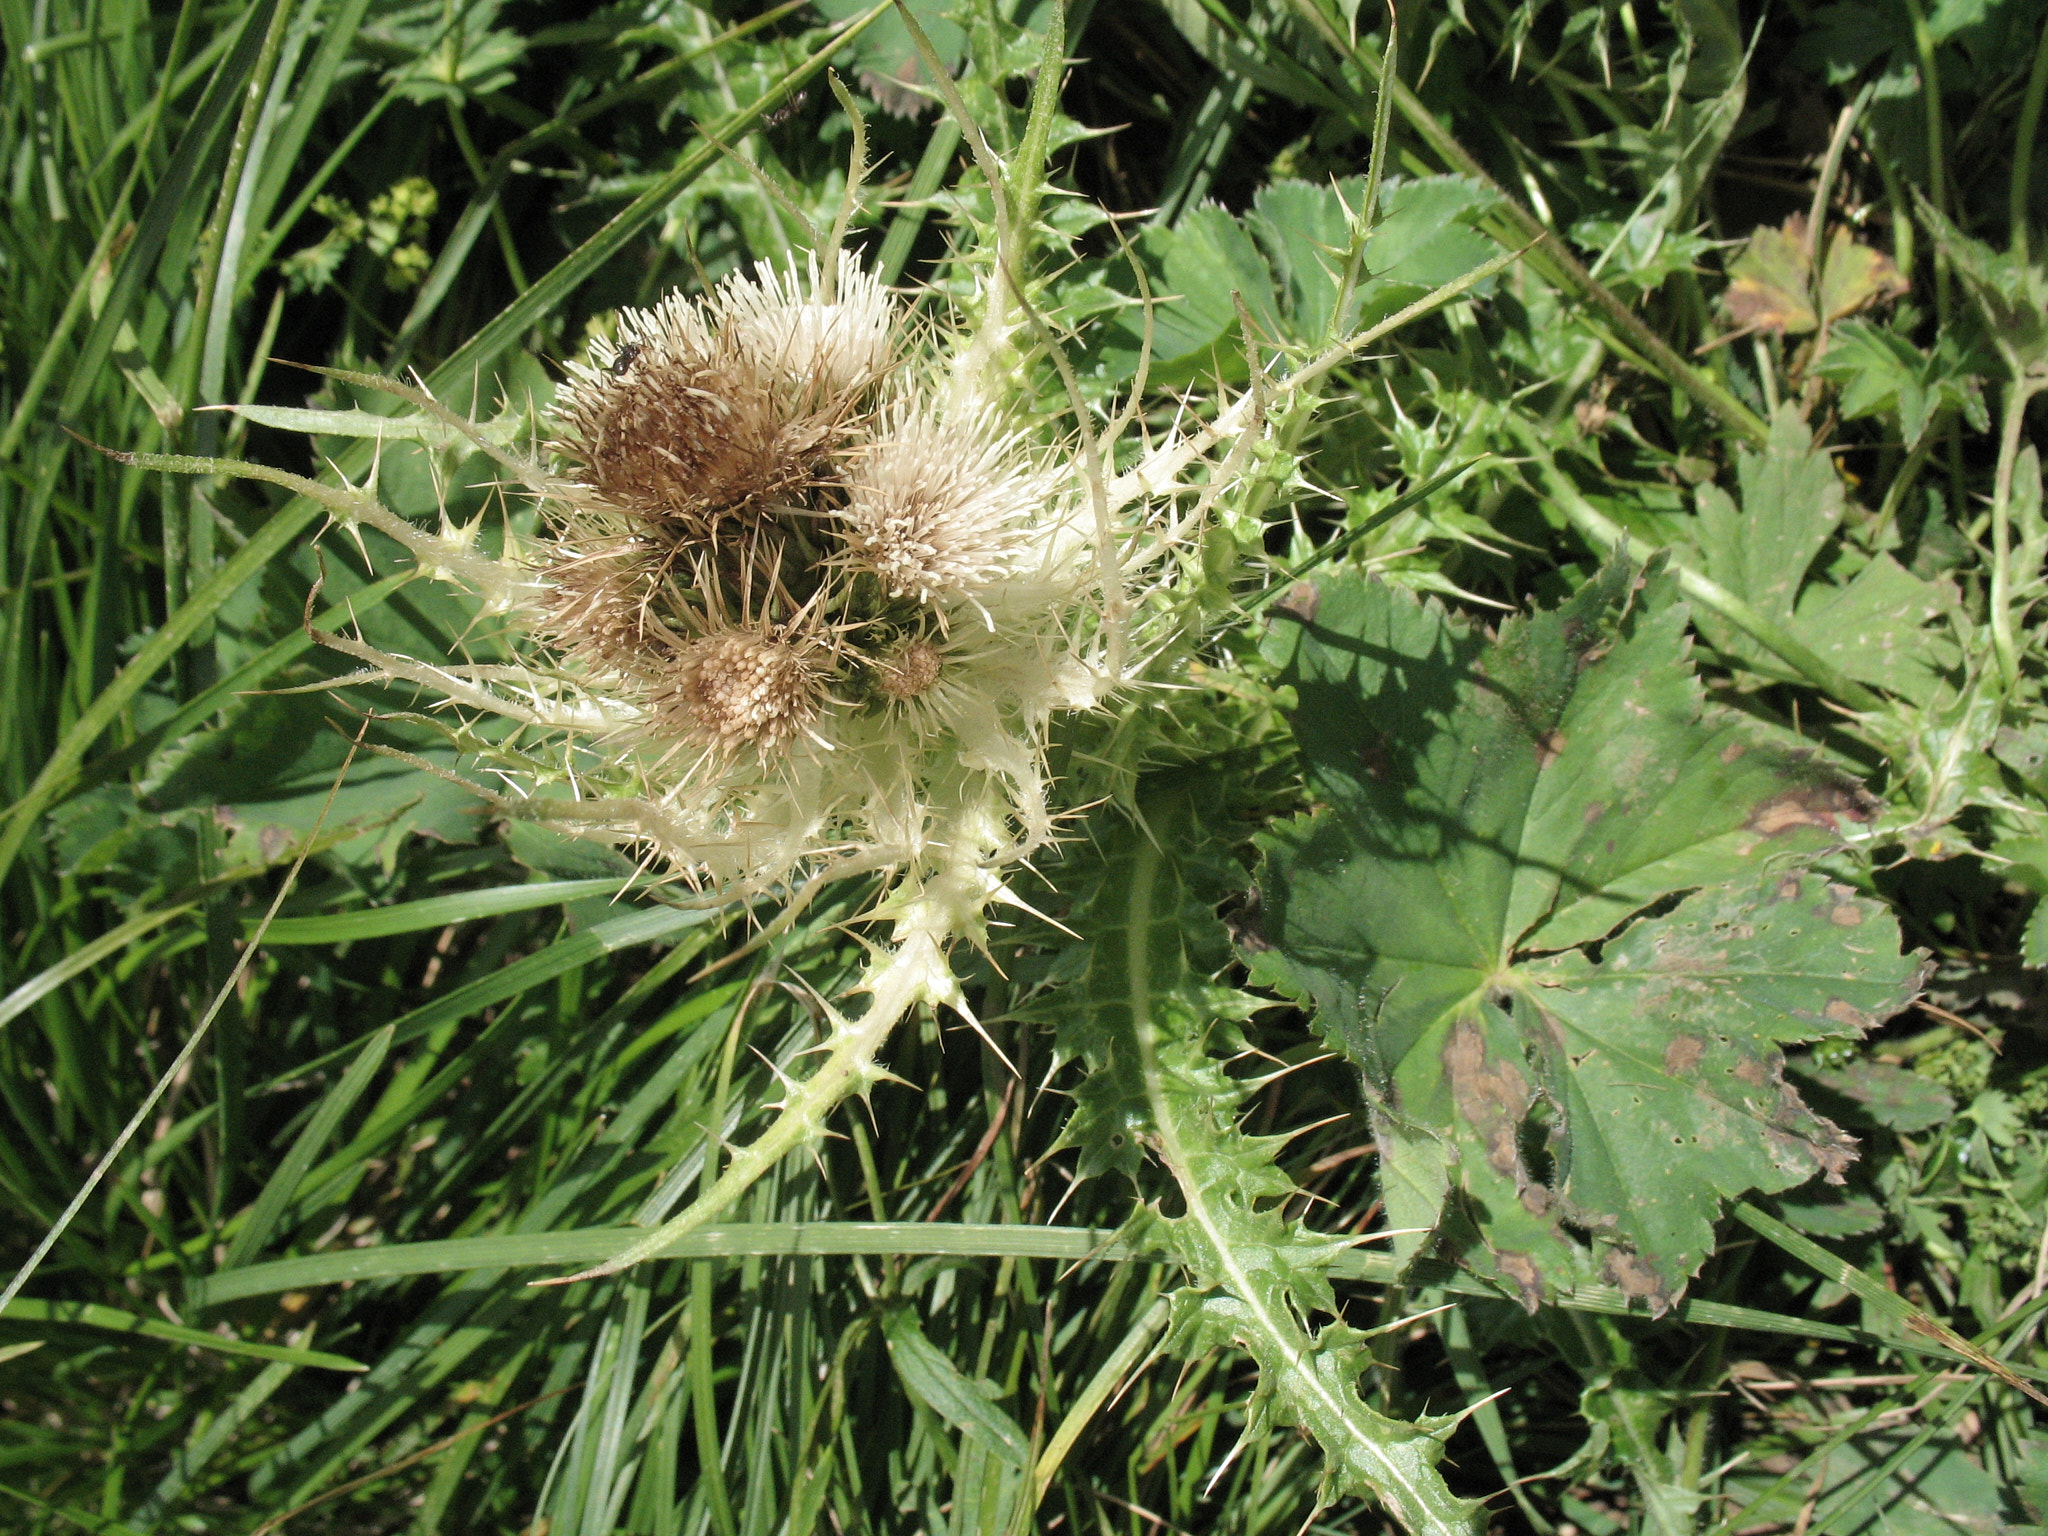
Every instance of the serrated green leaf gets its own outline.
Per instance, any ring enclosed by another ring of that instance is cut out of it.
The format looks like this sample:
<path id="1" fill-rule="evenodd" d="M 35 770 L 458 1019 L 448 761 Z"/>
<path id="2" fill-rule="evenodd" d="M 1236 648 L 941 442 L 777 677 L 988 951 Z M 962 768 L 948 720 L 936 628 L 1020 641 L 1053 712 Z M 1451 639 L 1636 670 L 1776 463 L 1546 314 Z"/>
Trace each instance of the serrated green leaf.
<path id="1" fill-rule="evenodd" d="M 1714 484 L 1699 487 L 1695 530 L 1705 574 L 1857 680 L 1879 684 L 1917 702 L 1930 698 L 1962 658 L 1953 638 L 1934 624 L 1958 606 L 1952 587 L 1914 577 L 1885 554 L 1866 561 L 1841 585 L 1818 578 L 1823 558 L 1843 519 L 1843 485 L 1828 455 L 1817 448 L 1806 425 L 1789 405 L 1773 419 L 1769 442 L 1761 452 L 1744 450 L 1737 456 L 1738 499 Z M 1721 653 L 1767 671 L 1774 665 L 1767 653 L 1727 621 L 1703 612 L 1696 617 L 1700 630 Z"/>
<path id="2" fill-rule="evenodd" d="M 1827 350 L 1813 362 L 1813 371 L 1840 388 L 1839 407 L 1844 419 L 1856 419 L 1884 412 L 1895 413 L 1907 449 L 1916 447 L 1943 406 L 1959 409 L 1978 431 L 1989 426 L 1976 376 L 1968 371 L 1956 347 L 1945 339 L 1932 354 L 1925 354 L 1900 334 L 1864 320 L 1844 320 L 1831 331 Z"/>
<path id="3" fill-rule="evenodd" d="M 1191 210 L 1175 227 L 1144 230 L 1135 247 L 1151 288 L 1149 379 L 1156 385 L 1181 382 L 1221 369 L 1235 378 L 1245 374 L 1236 302 L 1240 297 L 1252 315 L 1271 332 L 1279 329 L 1272 278 L 1257 247 L 1238 220 L 1218 206 L 1207 205 Z M 1112 380 L 1134 376 L 1148 323 L 1144 311 L 1135 307 L 1106 328 L 1098 353 L 1100 365 Z M 1127 281 L 1125 274 L 1112 270 L 1113 277 Z"/>
<path id="4" fill-rule="evenodd" d="M 1215 830 L 1224 819 L 1196 787 L 1143 800 L 1144 825 L 1113 832 L 1098 892 L 1079 914 L 1091 942 L 1085 976 L 1062 991 L 1062 1048 L 1084 1056 L 1091 1074 L 1076 1116 L 1083 1145 L 1115 1133 L 1154 1153 L 1178 1185 L 1179 1215 L 1143 1207 L 1126 1230 L 1127 1239 L 1159 1243 L 1189 1271 L 1191 1286 L 1173 1296 L 1169 1346 L 1197 1355 L 1226 1344 L 1245 1350 L 1260 1367 L 1247 1433 L 1287 1424 L 1309 1433 L 1326 1455 L 1325 1492 L 1377 1498 L 1414 1536 L 1466 1536 L 1480 1506 L 1452 1495 L 1437 1468 L 1453 1418 L 1406 1422 L 1381 1414 L 1361 1399 L 1357 1382 L 1373 1361 L 1360 1336 L 1337 1322 L 1312 1332 L 1303 1319 L 1336 1310 L 1328 1272 L 1351 1240 L 1318 1233 L 1283 1212 L 1298 1188 L 1274 1160 L 1286 1137 L 1248 1137 L 1237 1125 L 1238 1108 L 1257 1084 L 1233 1077 L 1208 1048 L 1212 1035 L 1230 1036 L 1257 1001 L 1217 986 L 1190 965 L 1190 953 L 1227 952 L 1205 879 L 1227 866 Z"/>
<path id="5" fill-rule="evenodd" d="M 1704 485 L 1698 491 L 1699 539 L 1709 575 L 1774 621 L 1789 623 L 1808 571 L 1841 522 L 1844 498 L 1840 481 L 1828 457 L 1814 450 L 1810 431 L 1789 406 L 1773 417 L 1768 445 L 1762 452 L 1744 451 L 1737 457 L 1739 503 L 1718 486 Z M 1743 641 L 1725 638 L 1709 619 L 1702 627 L 1719 649 L 1740 653 Z"/>
<path id="6" fill-rule="evenodd" d="M 1221 372 L 1236 379 L 1245 376 L 1238 299 L 1269 339 L 1310 345 L 1378 323 L 1438 286 L 1454 281 L 1499 252 L 1497 245 L 1470 225 L 1493 201 L 1492 195 L 1470 178 L 1443 176 L 1388 182 L 1381 192 L 1380 219 L 1361 253 L 1361 274 L 1340 324 L 1330 325 L 1355 212 L 1364 193 L 1357 177 L 1330 187 L 1281 180 L 1261 189 L 1252 211 L 1241 219 L 1212 204 L 1192 209 L 1171 228 L 1148 228 L 1134 244 L 1151 288 L 1151 382 L 1161 386 Z M 1105 327 L 1091 354 L 1096 369 L 1110 381 L 1129 378 L 1136 368 L 1147 325 L 1142 310 L 1134 304 Z M 1123 290 L 1132 285 L 1120 262 L 1105 269 L 1106 279 Z M 1490 278 L 1474 288 L 1477 295 L 1490 291 Z"/>
<path id="7" fill-rule="evenodd" d="M 1708 709 L 1685 658 L 1684 613 L 1659 575 L 1639 584 L 1618 564 L 1558 609 L 1510 619 L 1492 643 L 1434 606 L 1347 574 L 1298 589 L 1278 611 L 1269 649 L 1301 701 L 1294 723 L 1312 789 L 1326 809 L 1268 832 L 1260 884 L 1265 950 L 1252 956 L 1254 976 L 1315 1004 L 1318 1030 L 1364 1070 L 1368 1091 L 1386 1116 L 1454 1147 L 1458 1213 L 1445 1239 L 1531 1305 L 1588 1267 L 1565 1223 L 1587 1231 L 1610 1280 L 1663 1309 L 1704 1257 L 1720 1200 L 1751 1188 L 1781 1189 L 1846 1163 L 1841 1136 L 1782 1083 L 1780 1043 L 1863 1029 L 1909 1002 L 1919 975 L 1883 909 L 1783 863 L 1870 816 L 1856 787 L 1768 742 L 1741 718 Z M 1698 892 L 1661 917 L 1645 910 L 1691 889 Z"/>
<path id="8" fill-rule="evenodd" d="M 1597 964 L 1578 951 L 1527 963 L 1517 978 L 1515 1007 L 1546 1099 L 1559 1117 L 1554 1190 L 1567 1218 L 1619 1240 L 1632 1252 L 1608 1256 L 1608 1278 L 1661 1309 L 1712 1248 L 1711 1224 L 1722 1198 L 1801 1185 L 1817 1171 L 1836 1183 L 1854 1155 L 1854 1141 L 1805 1106 L 1783 1077 L 1777 1043 L 1831 1035 L 1856 1036 L 1911 1003 L 1922 974 L 1916 961 L 1899 954 L 1897 928 L 1885 910 L 1812 873 L 1765 872 L 1761 879 L 1717 885 L 1687 900 L 1667 917 L 1636 924 L 1605 948 Z"/>
<path id="9" fill-rule="evenodd" d="M 1804 1192 L 1778 1201 L 1779 1213 L 1788 1225 L 1810 1236 L 1834 1238 L 1860 1235 L 1879 1230 L 1885 1223 L 1885 1211 L 1876 1200 L 1867 1195 L 1845 1195 L 1838 1189 L 1812 1193 Z"/>
<path id="10" fill-rule="evenodd" d="M 1921 1074 L 1875 1061 L 1852 1061 L 1837 1067 L 1823 1068 L 1807 1063 L 1794 1063 L 1795 1074 L 1846 1102 L 1842 1118 L 1853 1126 L 1860 1123 L 1913 1134 L 1947 1122 L 1957 1110 L 1953 1097 L 1939 1084 Z"/>
<path id="11" fill-rule="evenodd" d="M 1365 246 L 1360 263 L 1363 275 L 1344 316 L 1331 323 L 1354 216 L 1365 195 L 1364 178 L 1348 178 L 1332 186 L 1280 179 L 1261 188 L 1245 221 L 1267 256 L 1287 319 L 1287 334 L 1300 342 L 1349 333 L 1385 318 L 1422 293 L 1464 274 L 1496 252 L 1493 243 L 1469 224 L 1495 200 L 1477 181 L 1464 177 L 1444 176 L 1391 181 L 1382 188 L 1379 220 Z"/>
<path id="12" fill-rule="evenodd" d="M 1811 584 L 1800 596 L 1791 630 L 1818 653 L 1857 680 L 1877 684 L 1917 704 L 1931 700 L 1943 684 L 1944 674 L 1958 671 L 1963 659 L 1959 646 L 1939 622 L 1960 610 L 1959 595 L 1949 582 L 1924 580 L 1906 571 L 1889 554 L 1872 557 L 1845 585 Z"/>

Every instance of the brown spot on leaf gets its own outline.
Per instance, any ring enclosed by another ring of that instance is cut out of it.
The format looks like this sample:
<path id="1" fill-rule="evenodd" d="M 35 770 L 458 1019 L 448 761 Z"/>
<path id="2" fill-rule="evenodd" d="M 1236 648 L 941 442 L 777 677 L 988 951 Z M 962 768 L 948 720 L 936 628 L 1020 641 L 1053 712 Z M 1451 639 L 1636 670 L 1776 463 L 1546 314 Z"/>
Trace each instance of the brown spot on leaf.
<path id="1" fill-rule="evenodd" d="M 1560 731 L 1554 729 L 1545 733 L 1536 743 L 1536 757 L 1539 770 L 1549 767 L 1564 751 L 1567 743 L 1564 734 Z"/>
<path id="2" fill-rule="evenodd" d="M 1498 1272 L 1514 1286 L 1525 1309 L 1533 1315 L 1542 1303 L 1544 1290 L 1540 1271 L 1528 1254 L 1512 1251 L 1497 1251 L 1494 1256 Z"/>
<path id="3" fill-rule="evenodd" d="M 1275 610 L 1286 613 L 1304 623 L 1313 623 L 1320 606 L 1321 592 L 1312 581 L 1300 581 L 1293 586 L 1273 605 Z"/>
<path id="4" fill-rule="evenodd" d="M 1664 1054 L 1663 1069 L 1668 1076 L 1676 1077 L 1695 1071 L 1704 1057 L 1704 1042 L 1696 1036 L 1680 1034 L 1670 1041 Z"/>
<path id="5" fill-rule="evenodd" d="M 1742 756 L 1747 749 L 1744 743 L 1737 741 L 1731 741 L 1719 754 L 1719 760 L 1725 765 L 1732 764 Z"/>
<path id="6" fill-rule="evenodd" d="M 1745 248 L 1729 266 L 1730 282 L 1722 301 L 1738 335 L 1759 331 L 1795 336 L 1814 331 L 1818 322 L 1812 294 L 1813 254 L 1804 213 L 1793 213 L 1781 227 L 1761 226 L 1754 230 Z"/>
<path id="7" fill-rule="evenodd" d="M 1730 1069 L 1733 1076 L 1745 1083 L 1755 1087 L 1762 1087 L 1768 1082 L 1768 1074 L 1763 1064 L 1753 1058 L 1745 1057 Z"/>
<path id="8" fill-rule="evenodd" d="M 1604 802 L 1595 801 L 1588 804 L 1582 814 L 1582 825 L 1589 827 L 1596 823 L 1606 812 L 1608 808 Z"/>
<path id="9" fill-rule="evenodd" d="M 1866 824 L 1874 817 L 1873 799 L 1858 786 L 1841 781 L 1821 780 L 1786 789 L 1759 802 L 1745 824 L 1748 830 L 1772 838 L 1799 827 L 1814 827 L 1837 833 L 1843 820 Z"/>
<path id="10" fill-rule="evenodd" d="M 1456 1024 L 1441 1055 L 1457 1111 L 1484 1144 L 1488 1164 L 1502 1175 L 1515 1179 L 1518 1185 L 1528 1182 L 1519 1162 L 1518 1131 L 1529 1108 L 1531 1095 L 1528 1080 L 1513 1062 L 1489 1060 L 1482 1029 L 1468 1020 Z"/>
<path id="11" fill-rule="evenodd" d="M 1603 1274 L 1629 1301 L 1645 1301 L 1653 1316 L 1660 1316 L 1672 1306 L 1674 1298 L 1654 1268 L 1637 1253 L 1615 1248 L 1609 1252 L 1603 1265 Z"/>
<path id="12" fill-rule="evenodd" d="M 1854 891 L 1850 887 L 1831 882 L 1824 893 L 1831 903 L 1826 910 L 1826 916 L 1833 925 L 1843 927 L 1860 927 L 1864 914 L 1856 904 Z"/>
<path id="13" fill-rule="evenodd" d="M 1875 1026 L 1876 1019 L 1842 999 L 1831 999 L 1824 1009 L 1824 1016 L 1831 1021 L 1853 1028 L 1860 1032 L 1866 1033 Z"/>

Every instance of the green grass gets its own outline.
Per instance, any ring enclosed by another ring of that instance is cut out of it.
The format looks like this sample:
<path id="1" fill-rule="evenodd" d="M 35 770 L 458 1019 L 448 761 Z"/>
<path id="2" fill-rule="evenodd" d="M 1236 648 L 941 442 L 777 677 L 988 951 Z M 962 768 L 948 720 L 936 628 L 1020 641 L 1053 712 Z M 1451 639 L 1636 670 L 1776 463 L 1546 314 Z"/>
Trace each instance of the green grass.
<path id="1" fill-rule="evenodd" d="M 1066 1132 L 1085 1071 L 1056 1036 L 1083 996 L 1077 941 L 1027 918 L 968 973 L 977 1014 L 1018 1075 L 951 1015 L 907 1025 L 817 1154 L 785 1161 L 727 1219 L 624 1275 L 556 1290 L 528 1286 L 682 1210 L 756 1132 L 857 970 L 870 891 L 831 890 L 785 931 L 769 905 L 676 906 L 597 846 L 512 828 L 431 774 L 348 745 L 377 716 L 415 707 L 390 685 L 291 693 L 346 674 L 318 643 L 343 622 L 409 652 L 490 654 L 499 641 L 458 594 L 409 578 L 394 545 L 327 534 L 322 506 L 274 485 L 166 474 L 91 449 L 241 458 L 359 482 L 376 464 L 387 503 L 483 511 L 483 459 L 316 436 L 209 407 L 394 410 L 290 364 L 407 371 L 480 420 L 542 391 L 618 307 L 788 257 L 841 206 L 850 133 L 827 64 L 863 105 L 882 196 L 869 197 L 853 238 L 888 279 L 931 292 L 934 313 L 967 292 L 956 254 L 989 213 L 970 141 L 884 83 L 915 56 L 895 15 L 849 2 L 781 6 L 0 1 L 0 1242 L 7 1275 L 56 1238 L 0 1320 L 0 1528 L 44 1532 L 1288 1532 L 1391 1526 L 1348 1495 L 1324 1504 L 1323 1452 L 1285 1429 L 1259 1433 L 1250 1354 L 1168 1350 L 1163 1302 L 1188 1282 L 1172 1243 L 1123 1231 L 1143 1200 L 1181 1213 L 1170 1170 L 1077 1180 Z M 1713 697 L 1870 788 L 1856 843 L 1826 855 L 1829 876 L 1883 901 L 1934 964 L 1926 1007 L 1794 1063 L 1809 1096 L 1862 1140 L 1839 1197 L 1805 1189 L 1739 1208 L 1676 1312 L 1658 1320 L 1591 1278 L 1532 1315 L 1468 1267 L 1347 1254 L 1333 1268 L 1344 1321 L 1377 1332 L 1364 1404 L 1395 1420 L 1470 1410 L 1443 1464 L 1500 1530 L 1933 1535 L 2048 1518 L 2048 662 L 2035 611 L 2048 544 L 2029 398 L 2048 362 L 2047 280 L 2024 267 L 2047 218 L 2040 2 L 1737 7 L 1730 0 L 1402 7 L 1397 87 L 1383 91 L 1385 17 L 1330 0 L 1068 6 L 1068 52 L 1043 219 L 1070 242 L 1043 266 L 1045 304 L 1075 332 L 1075 389 L 1113 412 L 1148 346 L 1150 386 L 1119 450 L 1282 372 L 1482 260 L 1522 257 L 1470 292 L 1333 366 L 1274 415 L 1207 534 L 1191 687 L 1152 696 L 1060 743 L 1084 785 L 1102 759 L 1146 770 L 1023 889 L 1054 918 L 1094 912 L 1128 815 L 1190 763 L 1224 782 L 1242 888 L 1259 823 L 1305 806 L 1260 617 L 1309 571 L 1344 567 L 1497 619 L 1503 607 L 1556 602 L 1588 581 L 1620 539 L 1678 566 Z M 1310 1198 L 1285 1209 L 1330 1233 L 1385 1226 L 1359 1073 L 1281 1006 L 1252 1025 L 1250 1044 L 1293 1069 L 1245 1101 L 1245 1125 Z M 1812 333 L 1716 341 L 1744 240 L 1813 208 L 1889 256 L 1911 288 Z M 959 93 L 1003 133 L 1020 133 L 1045 5 L 913 7 L 958 67 Z M 1840 472 L 1840 516 L 1741 480 L 1781 406 L 1803 413 Z M 1443 241 L 1316 250 L 1313 191 L 1373 166 L 1384 229 Z M 1713 533 L 1712 490 L 1807 553 L 1787 579 Z M 378 718 L 368 739 L 439 763 L 453 752 L 415 721 Z M 163 1090 L 68 1223 L 61 1218 L 154 1089 Z"/>

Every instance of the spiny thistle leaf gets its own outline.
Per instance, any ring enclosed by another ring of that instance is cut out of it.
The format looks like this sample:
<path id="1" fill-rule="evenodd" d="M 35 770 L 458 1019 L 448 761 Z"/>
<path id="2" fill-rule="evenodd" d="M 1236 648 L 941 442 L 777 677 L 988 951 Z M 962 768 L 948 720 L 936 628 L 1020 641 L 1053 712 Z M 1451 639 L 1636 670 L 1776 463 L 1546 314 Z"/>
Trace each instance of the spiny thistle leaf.
<path id="1" fill-rule="evenodd" d="M 1861 1032 L 1910 1003 L 1922 974 L 1883 909 L 1790 863 L 1870 817 L 1861 791 L 1706 704 L 1685 655 L 1685 613 L 1662 578 L 1614 565 L 1560 608 L 1509 620 L 1494 640 L 1397 591 L 1344 574 L 1299 587 L 1278 611 L 1269 647 L 1301 700 L 1295 723 L 1312 787 L 1327 808 L 1268 833 L 1255 976 L 1314 1004 L 1320 1031 L 1362 1068 L 1405 1221 L 1443 1225 L 1438 1240 L 1530 1305 L 1594 1270 L 1662 1312 L 1708 1253 L 1720 1201 L 1749 1189 L 1782 1190 L 1819 1173 L 1838 1180 L 1854 1145 L 1783 1083 L 1780 1043 Z M 1699 892 L 1664 916 L 1645 912 L 1690 890 Z"/>
<path id="2" fill-rule="evenodd" d="M 1248 1137 L 1237 1126 L 1239 1107 L 1256 1085 L 1232 1077 L 1208 1048 L 1212 1036 L 1232 1036 L 1258 1000 L 1213 983 L 1190 963 L 1191 953 L 1219 963 L 1228 953 L 1209 886 L 1231 883 L 1212 830 L 1221 817 L 1187 790 L 1142 800 L 1143 826 L 1116 834 L 1096 896 L 1085 911 L 1092 949 L 1086 975 L 1061 992 L 1062 1048 L 1084 1057 L 1091 1071 L 1068 1135 L 1084 1147 L 1084 1164 L 1137 1170 L 1139 1146 L 1156 1154 L 1178 1184 L 1179 1215 L 1147 1206 L 1133 1224 L 1187 1266 L 1193 1284 L 1174 1298 L 1170 1344 L 1195 1355 L 1229 1344 L 1247 1351 L 1261 1371 L 1246 1433 L 1289 1424 L 1311 1434 L 1326 1455 L 1325 1497 L 1373 1497 L 1412 1532 L 1454 1536 L 1473 1530 L 1479 1505 L 1453 1496 L 1436 1468 L 1455 1417 L 1408 1423 L 1377 1413 L 1359 1395 L 1358 1380 L 1373 1361 L 1359 1334 L 1337 1322 L 1311 1331 L 1302 1319 L 1337 1307 L 1325 1270 L 1349 1242 L 1315 1232 L 1279 1208 L 1297 1186 L 1274 1161 L 1286 1137 Z"/>

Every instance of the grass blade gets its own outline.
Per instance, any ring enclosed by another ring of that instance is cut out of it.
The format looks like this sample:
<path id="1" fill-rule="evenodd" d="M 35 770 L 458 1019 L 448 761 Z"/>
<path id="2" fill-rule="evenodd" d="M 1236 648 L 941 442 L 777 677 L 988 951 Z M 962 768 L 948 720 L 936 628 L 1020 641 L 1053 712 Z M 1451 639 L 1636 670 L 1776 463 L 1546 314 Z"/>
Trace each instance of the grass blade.
<path id="1" fill-rule="evenodd" d="M 393 1028 L 389 1026 L 375 1034 L 333 1088 L 322 1099 L 315 1112 L 263 1188 L 247 1220 L 220 1261 L 223 1271 L 240 1267 L 264 1247 L 315 1158 L 381 1068 L 392 1041 Z"/>
<path id="2" fill-rule="evenodd" d="M 145 1337 L 180 1346 L 307 1367 L 348 1372 L 363 1372 L 370 1368 L 346 1357 L 324 1352 L 224 1337 L 207 1331 L 140 1316 L 103 1305 L 16 1296 L 8 1305 L 3 1320 L 9 1323 L 31 1322 L 56 1326 L 79 1326 L 110 1333 Z"/>

